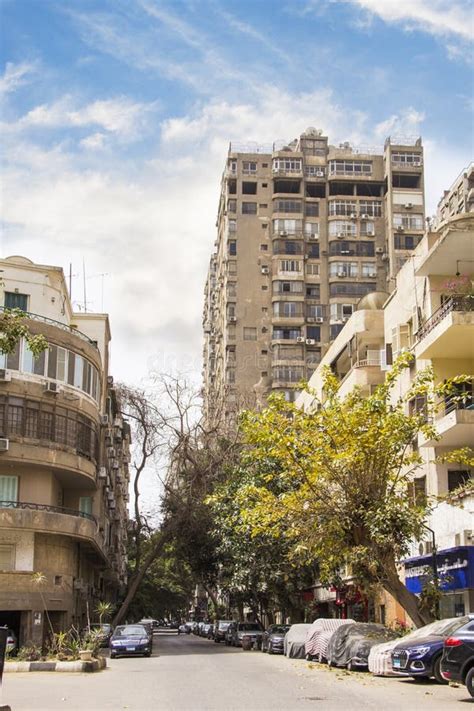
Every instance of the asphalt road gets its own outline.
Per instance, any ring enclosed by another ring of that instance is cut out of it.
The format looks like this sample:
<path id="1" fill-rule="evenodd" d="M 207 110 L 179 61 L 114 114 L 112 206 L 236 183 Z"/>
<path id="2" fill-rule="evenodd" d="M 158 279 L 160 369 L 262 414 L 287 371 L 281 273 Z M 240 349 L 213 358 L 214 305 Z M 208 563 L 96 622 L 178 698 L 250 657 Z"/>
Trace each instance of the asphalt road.
<path id="1" fill-rule="evenodd" d="M 257 652 L 246 652 L 192 636 L 162 633 L 155 635 L 154 652 L 152 658 L 121 658 L 108 661 L 108 670 L 93 674 L 42 673 L 6 674 L 3 681 L 3 703 L 9 703 L 14 711 L 199 711 L 374 711 L 436 711 L 469 708 L 469 696 L 464 688 L 452 688 L 431 683 L 419 684 L 409 680 L 375 678 L 368 674 L 350 673 L 309 664 L 303 660 L 289 660 L 281 656 L 271 656 Z"/>

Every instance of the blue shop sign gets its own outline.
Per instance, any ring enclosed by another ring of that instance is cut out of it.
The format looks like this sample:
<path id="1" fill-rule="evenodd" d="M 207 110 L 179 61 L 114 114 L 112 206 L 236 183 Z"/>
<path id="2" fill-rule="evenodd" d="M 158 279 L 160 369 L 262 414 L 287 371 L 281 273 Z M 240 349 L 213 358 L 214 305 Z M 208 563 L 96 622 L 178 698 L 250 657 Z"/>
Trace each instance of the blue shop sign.
<path id="1" fill-rule="evenodd" d="M 440 586 L 443 591 L 450 591 L 474 588 L 474 546 L 464 546 L 438 551 L 436 556 Z M 407 589 L 416 594 L 421 593 L 423 586 L 427 579 L 432 578 L 432 571 L 433 555 L 425 555 L 404 560 L 405 572 L 405 582 Z"/>

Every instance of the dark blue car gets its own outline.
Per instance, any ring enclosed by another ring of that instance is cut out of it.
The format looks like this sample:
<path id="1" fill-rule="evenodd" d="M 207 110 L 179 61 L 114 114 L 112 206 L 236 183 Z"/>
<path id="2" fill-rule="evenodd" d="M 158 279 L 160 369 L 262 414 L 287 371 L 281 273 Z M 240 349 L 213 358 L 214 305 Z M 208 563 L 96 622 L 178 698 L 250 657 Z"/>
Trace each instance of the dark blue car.
<path id="1" fill-rule="evenodd" d="M 465 684 L 471 696 L 474 697 L 474 614 L 469 614 L 467 623 L 456 630 L 456 632 L 446 639 L 444 643 L 444 651 L 441 663 L 441 672 L 444 678 L 448 681 L 457 681 Z"/>
<path id="2" fill-rule="evenodd" d="M 392 661 L 393 671 L 405 676 L 410 676 L 416 679 L 423 677 L 434 677 L 438 683 L 446 684 L 448 682 L 443 677 L 440 669 L 444 640 L 469 621 L 469 617 L 464 617 L 451 618 L 437 621 L 419 629 L 416 638 L 408 640 L 404 643 L 402 639 L 392 651 Z"/>
<path id="3" fill-rule="evenodd" d="M 147 657 L 151 656 L 152 648 L 152 636 L 142 624 L 131 624 L 129 625 L 122 625 L 116 627 L 109 643 L 110 651 L 110 657 L 115 658 L 119 656 L 129 656 L 142 655 Z"/>

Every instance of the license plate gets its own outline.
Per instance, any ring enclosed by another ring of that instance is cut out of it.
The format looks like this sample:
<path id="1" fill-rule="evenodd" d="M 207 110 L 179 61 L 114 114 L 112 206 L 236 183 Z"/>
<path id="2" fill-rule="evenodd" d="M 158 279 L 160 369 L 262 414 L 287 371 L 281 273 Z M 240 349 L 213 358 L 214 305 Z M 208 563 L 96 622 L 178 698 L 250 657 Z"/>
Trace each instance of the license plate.
<path id="1" fill-rule="evenodd" d="M 397 659 L 394 659 L 393 662 L 393 667 L 396 668 L 401 668 L 401 661 Z"/>
<path id="2" fill-rule="evenodd" d="M 127 646 L 126 649 L 126 651 L 135 651 L 136 649 L 136 647 L 132 646 Z"/>

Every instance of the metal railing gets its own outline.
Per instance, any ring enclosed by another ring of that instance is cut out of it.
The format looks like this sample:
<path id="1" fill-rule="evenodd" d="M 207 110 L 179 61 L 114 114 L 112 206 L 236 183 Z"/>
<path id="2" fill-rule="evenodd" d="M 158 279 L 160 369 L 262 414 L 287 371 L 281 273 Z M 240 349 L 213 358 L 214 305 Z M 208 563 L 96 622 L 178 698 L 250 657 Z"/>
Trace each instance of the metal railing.
<path id="1" fill-rule="evenodd" d="M 0 508 L 10 508 L 26 510 L 44 511 L 48 512 L 68 515 L 83 518 L 91 521 L 97 524 L 97 520 L 95 516 L 91 514 L 77 510 L 63 507 L 27 502 L 16 501 L 0 500 Z"/>
<path id="2" fill-rule="evenodd" d="M 441 307 L 429 318 L 417 333 L 417 342 L 421 341 L 427 335 L 450 313 L 454 311 L 459 312 L 470 312 L 474 311 L 474 295 L 453 295 L 443 303 Z"/>
<path id="3" fill-rule="evenodd" d="M 62 330 L 67 331 L 75 335 L 84 340 L 96 348 L 98 347 L 97 342 L 91 339 L 85 334 L 79 330 L 68 325 L 50 318 L 31 312 L 23 311 L 26 317 L 33 320 L 42 322 L 56 327 Z M 6 311 L 11 311 L 0 305 L 0 313 Z"/>

